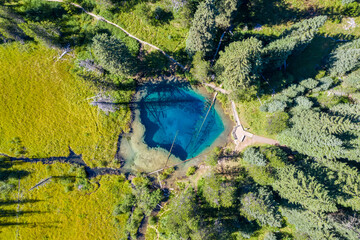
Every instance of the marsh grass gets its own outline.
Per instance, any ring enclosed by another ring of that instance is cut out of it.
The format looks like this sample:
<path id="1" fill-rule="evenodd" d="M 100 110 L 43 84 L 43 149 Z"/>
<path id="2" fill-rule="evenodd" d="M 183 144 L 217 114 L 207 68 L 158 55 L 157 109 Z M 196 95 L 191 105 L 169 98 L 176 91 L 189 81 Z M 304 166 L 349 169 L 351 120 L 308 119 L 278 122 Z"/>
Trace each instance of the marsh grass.
<path id="1" fill-rule="evenodd" d="M 22 45 L 14 43 L 0 46 L 0 101 L 1 105 L 0 112 L 1 119 L 0 124 L 0 152 L 12 155 L 22 155 L 28 157 L 68 156 L 70 147 L 77 154 L 82 154 L 84 160 L 91 166 L 97 165 L 102 161 L 110 162 L 114 159 L 117 138 L 121 131 L 127 131 L 130 114 L 128 107 L 122 108 L 117 112 L 107 115 L 101 112 L 95 107 L 90 106 L 88 98 L 94 96 L 98 90 L 88 83 L 70 73 L 73 58 L 68 55 L 63 59 L 56 61 L 61 52 L 33 44 Z"/>
<path id="2" fill-rule="evenodd" d="M 9 199 L 2 199 L 0 206 L 2 212 L 13 213 L 1 218 L 0 226 L 1 228 L 1 239 L 100 239 L 122 239 L 126 237 L 124 232 L 128 214 L 124 214 L 114 217 L 112 214 L 114 206 L 123 199 L 124 196 L 132 190 L 129 182 L 125 181 L 123 176 L 104 176 L 90 180 L 91 190 L 80 190 L 74 185 L 78 178 L 74 167 L 67 164 L 57 163 L 50 165 L 44 165 L 41 163 L 19 163 L 13 165 L 11 170 L 18 171 L 26 170 L 31 174 L 21 179 L 19 184 L 16 178 L 16 186 Z M 42 180 L 52 176 L 50 181 L 30 191 L 30 189 Z M 18 198 L 20 201 L 18 205 Z"/>

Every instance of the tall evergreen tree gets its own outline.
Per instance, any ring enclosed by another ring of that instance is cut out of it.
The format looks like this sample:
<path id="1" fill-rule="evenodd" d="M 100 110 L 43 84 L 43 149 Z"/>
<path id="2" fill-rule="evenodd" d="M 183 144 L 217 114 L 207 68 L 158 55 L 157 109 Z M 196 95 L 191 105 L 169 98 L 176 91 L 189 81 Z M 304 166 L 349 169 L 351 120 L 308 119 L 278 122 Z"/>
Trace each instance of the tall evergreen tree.
<path id="1" fill-rule="evenodd" d="M 312 240 L 318 240 L 331 239 L 333 240 L 338 239 L 334 230 L 333 226 L 326 221 L 326 215 L 317 213 L 311 211 L 295 209 L 287 208 L 281 208 L 281 212 L 287 219 L 290 224 L 294 224 L 296 228 L 299 232 L 307 234 Z"/>
<path id="2" fill-rule="evenodd" d="M 215 19 L 216 21 L 216 26 L 225 29 L 231 26 L 231 23 L 237 12 L 239 6 L 241 5 L 242 1 L 240 0 L 218 0 L 216 4 L 216 9 L 217 7 L 218 14 Z"/>
<path id="3" fill-rule="evenodd" d="M 250 192 L 244 195 L 241 200 L 242 206 L 240 210 L 250 220 L 257 219 L 261 225 L 268 225 L 274 227 L 281 227 L 281 216 L 278 210 L 277 204 L 274 199 L 271 192 L 265 188 L 260 187 L 254 192 Z"/>
<path id="4" fill-rule="evenodd" d="M 357 39 L 353 41 L 345 44 L 337 48 L 331 53 L 329 61 L 330 65 L 329 71 L 332 76 L 340 76 L 345 74 L 355 69 L 360 67 L 360 39 Z"/>
<path id="5" fill-rule="evenodd" d="M 98 61 L 100 65 L 113 74 L 128 75 L 132 75 L 136 73 L 136 65 L 135 58 L 131 54 L 129 50 L 125 44 L 120 40 L 113 36 L 110 37 L 106 34 L 98 34 L 93 38 L 93 42 L 92 46 L 95 57 Z"/>
<path id="6" fill-rule="evenodd" d="M 215 9 L 214 0 L 207 0 L 200 3 L 196 12 L 195 13 L 194 18 L 186 42 L 186 50 L 192 57 L 196 52 L 200 51 L 204 52 L 205 56 L 209 56 L 209 55 L 214 49 L 214 40 L 216 32 L 215 19 Z"/>
<path id="7" fill-rule="evenodd" d="M 213 207 L 230 207 L 234 204 L 235 200 L 235 190 L 236 190 L 232 185 L 231 183 L 222 181 L 216 174 L 212 173 L 209 173 L 205 178 L 203 189 L 202 188 L 203 195 L 207 202 Z"/>
<path id="8" fill-rule="evenodd" d="M 287 199 L 292 203 L 300 204 L 304 207 L 312 211 L 317 212 L 334 212 L 338 210 L 333 199 L 329 196 L 329 192 L 324 185 L 319 182 L 312 176 L 308 176 L 302 171 L 298 169 L 293 166 L 287 166 L 287 167 L 279 169 L 277 174 L 278 178 L 273 184 L 274 190 L 278 191 L 281 197 Z"/>
<path id="9" fill-rule="evenodd" d="M 245 90 L 252 86 L 256 86 L 259 84 L 258 80 L 259 74 L 262 68 L 261 51 L 262 45 L 261 41 L 260 41 L 255 38 L 250 38 L 245 40 L 231 43 L 227 46 L 223 52 L 220 52 L 220 56 L 216 63 L 215 67 L 218 77 L 223 83 L 225 89 L 232 90 L 238 90 L 242 89 Z"/>
<path id="10" fill-rule="evenodd" d="M 294 24 L 289 30 L 285 31 L 281 36 L 281 38 L 272 42 L 264 48 L 263 55 L 267 62 L 267 68 L 272 69 L 281 67 L 282 65 L 286 65 L 286 61 L 289 56 L 295 52 L 299 52 L 303 50 L 312 40 L 320 27 L 324 24 L 327 18 L 326 16 L 319 16 L 313 18 L 304 20 L 301 22 Z"/>

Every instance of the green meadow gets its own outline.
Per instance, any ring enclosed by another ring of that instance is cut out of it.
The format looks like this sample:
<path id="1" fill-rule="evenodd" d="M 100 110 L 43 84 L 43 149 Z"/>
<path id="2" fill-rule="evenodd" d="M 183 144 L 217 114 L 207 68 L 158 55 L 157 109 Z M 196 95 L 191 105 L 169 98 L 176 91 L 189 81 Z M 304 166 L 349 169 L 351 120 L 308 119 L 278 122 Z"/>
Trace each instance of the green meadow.
<path id="1" fill-rule="evenodd" d="M 89 104 L 93 96 L 97 94 L 99 90 L 84 80 L 77 77 L 70 71 L 74 60 L 71 53 L 58 61 L 60 51 L 33 44 L 15 44 L 5 44 L 0 46 L 0 100 L 1 104 L 0 113 L 1 118 L 0 125 L 0 152 L 13 156 L 24 156 L 33 158 L 38 157 L 65 156 L 69 155 L 69 147 L 77 154 L 82 154 L 83 158 L 89 166 L 104 165 L 112 163 L 115 154 L 118 135 L 123 131 L 127 131 L 130 118 L 130 112 L 128 108 L 122 108 L 115 113 L 105 114 Z M 130 93 L 125 93 L 127 99 L 130 99 Z"/>

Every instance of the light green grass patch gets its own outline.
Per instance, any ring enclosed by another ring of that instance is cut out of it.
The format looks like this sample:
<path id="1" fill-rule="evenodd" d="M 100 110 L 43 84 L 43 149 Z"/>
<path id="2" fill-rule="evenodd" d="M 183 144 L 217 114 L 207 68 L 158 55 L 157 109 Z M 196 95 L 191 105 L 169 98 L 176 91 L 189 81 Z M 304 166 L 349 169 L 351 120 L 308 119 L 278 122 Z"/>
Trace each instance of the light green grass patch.
<path id="1" fill-rule="evenodd" d="M 123 176 L 104 176 L 91 180 L 93 187 L 91 191 L 78 190 L 77 186 L 72 191 L 66 192 L 65 188 L 64 179 L 75 176 L 71 166 L 67 164 L 56 163 L 51 165 L 44 165 L 41 163 L 17 163 L 7 170 L 16 171 L 30 171 L 29 175 L 24 177 L 19 180 L 15 179 L 16 185 L 10 197 L 5 204 L 2 198 L 1 211 L 8 214 L 2 215 L 1 222 L 1 239 L 81 239 L 85 240 L 89 239 L 122 239 L 127 238 L 124 231 L 128 215 L 127 213 L 116 217 L 112 215 L 115 204 L 119 203 L 127 193 L 131 191 L 131 187 L 129 182 L 125 181 Z M 50 181 L 32 190 L 29 190 L 43 180 L 51 176 L 53 177 Z M 20 200 L 19 205 L 16 200 Z"/>
<path id="2" fill-rule="evenodd" d="M 70 147 L 78 154 L 82 154 L 85 161 L 91 165 L 96 165 L 101 161 L 112 161 L 116 151 L 116 143 L 118 136 L 122 130 L 128 130 L 127 126 L 130 119 L 130 112 L 127 107 L 107 116 L 94 107 L 90 106 L 88 99 L 96 94 L 97 90 L 82 80 L 69 73 L 73 59 L 69 55 L 57 62 L 57 58 L 60 54 L 58 51 L 35 45 L 28 45 L 11 44 L 0 46 L 0 101 L 1 105 L 0 112 L 1 119 L 0 124 L 0 152 L 15 156 L 14 148 L 24 147 L 26 152 L 25 156 L 34 157 L 68 156 Z M 17 137 L 22 143 L 13 143 L 12 140 Z"/>

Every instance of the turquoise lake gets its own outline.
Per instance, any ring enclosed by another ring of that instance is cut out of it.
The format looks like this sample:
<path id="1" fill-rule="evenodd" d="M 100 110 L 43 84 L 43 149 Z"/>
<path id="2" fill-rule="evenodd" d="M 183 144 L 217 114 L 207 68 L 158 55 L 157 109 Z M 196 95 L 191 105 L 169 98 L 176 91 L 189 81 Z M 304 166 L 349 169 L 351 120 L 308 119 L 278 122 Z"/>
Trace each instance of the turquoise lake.
<path id="1" fill-rule="evenodd" d="M 224 131 L 225 127 L 221 117 L 213 105 L 209 111 L 212 99 L 207 98 L 191 88 L 185 85 L 181 86 L 176 86 L 165 84 L 157 84 L 156 86 L 147 88 L 146 93 L 141 99 L 138 106 L 140 111 L 140 120 L 145 129 L 144 136 L 144 143 L 151 148 L 162 148 L 170 152 L 173 141 L 174 143 L 171 154 L 182 160 L 193 158 L 199 155 L 215 141 Z"/>

